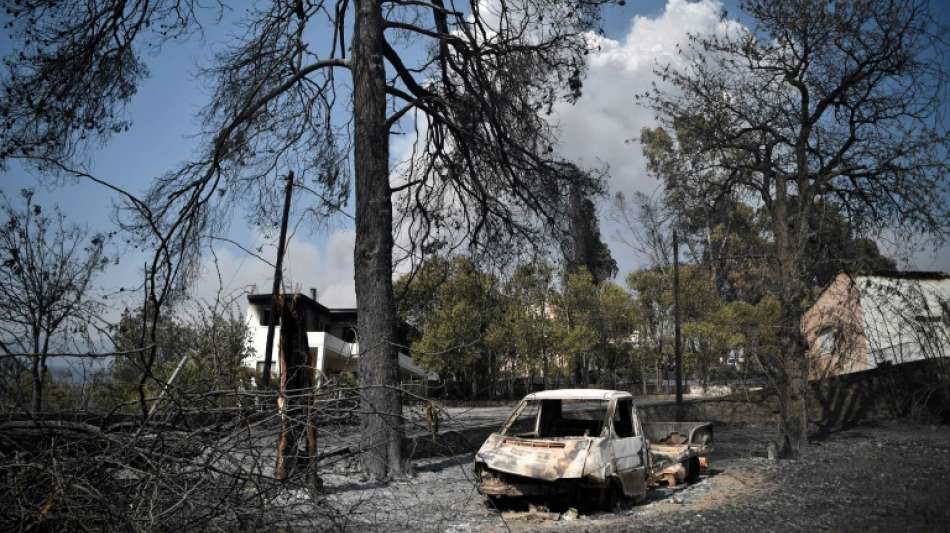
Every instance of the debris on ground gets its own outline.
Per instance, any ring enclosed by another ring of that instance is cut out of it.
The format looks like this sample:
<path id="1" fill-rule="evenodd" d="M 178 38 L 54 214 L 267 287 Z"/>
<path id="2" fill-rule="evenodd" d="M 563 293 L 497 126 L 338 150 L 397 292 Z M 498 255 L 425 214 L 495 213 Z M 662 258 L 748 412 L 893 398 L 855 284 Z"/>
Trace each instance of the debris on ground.
<path id="1" fill-rule="evenodd" d="M 573 508 L 559 515 L 543 508 L 528 509 L 521 515 L 498 511 L 476 493 L 471 454 L 416 461 L 417 477 L 402 483 L 373 483 L 346 472 L 324 474 L 326 503 L 340 510 L 342 527 L 363 531 L 464 531 L 468 532 L 589 531 L 801 531 L 805 530 L 940 531 L 950 522 L 950 483 L 950 428 L 890 422 L 838 432 L 812 444 L 801 459 L 770 461 L 767 456 L 767 441 L 777 438 L 766 425 L 717 426 L 717 443 L 708 468 L 696 483 L 653 489 L 644 502 L 623 504 L 617 512 L 600 511 L 584 514 Z"/>

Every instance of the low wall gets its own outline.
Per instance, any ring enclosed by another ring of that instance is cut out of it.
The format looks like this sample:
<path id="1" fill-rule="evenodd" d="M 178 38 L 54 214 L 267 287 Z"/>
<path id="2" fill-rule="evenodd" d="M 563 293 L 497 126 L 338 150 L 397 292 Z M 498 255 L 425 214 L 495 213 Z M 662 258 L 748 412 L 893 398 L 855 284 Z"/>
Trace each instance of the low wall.
<path id="1" fill-rule="evenodd" d="M 457 429 L 453 429 L 440 432 L 435 437 L 430 433 L 423 433 L 407 436 L 404 440 L 404 448 L 407 458 L 412 459 L 458 455 L 464 453 L 474 453 L 488 437 L 492 433 L 499 430 L 499 424 L 493 424 Z"/>
<path id="2" fill-rule="evenodd" d="M 827 431 L 877 419 L 907 417 L 932 423 L 950 423 L 950 383 L 946 360 L 927 360 L 849 374 L 811 382 L 808 403 L 809 424 L 812 431 Z M 722 423 L 762 423 L 777 422 L 779 417 L 778 401 L 774 393 L 766 389 L 750 391 L 741 391 L 719 398 L 696 400 L 686 400 L 680 409 L 672 402 L 640 407 L 645 417 L 656 420 L 676 420 L 679 413 L 681 420 L 706 420 Z"/>
<path id="3" fill-rule="evenodd" d="M 710 399 L 700 399 L 684 400 L 682 407 L 678 407 L 673 401 L 642 406 L 638 407 L 641 414 L 646 420 L 673 420 L 710 421 L 721 424 L 773 422 L 778 420 L 778 410 L 773 398 L 768 398 L 760 393 L 733 395 Z"/>

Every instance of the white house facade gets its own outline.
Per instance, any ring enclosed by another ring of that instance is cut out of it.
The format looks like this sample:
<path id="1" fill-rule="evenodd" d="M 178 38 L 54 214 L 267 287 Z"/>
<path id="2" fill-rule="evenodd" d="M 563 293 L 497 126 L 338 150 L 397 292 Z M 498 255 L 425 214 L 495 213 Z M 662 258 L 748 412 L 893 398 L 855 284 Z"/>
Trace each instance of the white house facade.
<path id="1" fill-rule="evenodd" d="M 319 384 L 335 374 L 343 372 L 357 372 L 360 351 L 357 327 L 357 311 L 353 308 L 328 308 L 307 295 L 296 294 L 305 312 L 302 321 L 306 332 L 307 348 L 315 365 L 315 382 Z M 271 301 L 271 294 L 250 294 L 248 298 L 246 321 L 249 339 L 243 363 L 246 368 L 253 369 L 258 376 L 263 372 Z M 438 376 L 425 370 L 404 353 L 398 353 L 400 374 L 404 380 L 437 380 Z M 272 361 L 272 376 L 280 375 L 278 351 L 280 328 L 275 326 Z"/>

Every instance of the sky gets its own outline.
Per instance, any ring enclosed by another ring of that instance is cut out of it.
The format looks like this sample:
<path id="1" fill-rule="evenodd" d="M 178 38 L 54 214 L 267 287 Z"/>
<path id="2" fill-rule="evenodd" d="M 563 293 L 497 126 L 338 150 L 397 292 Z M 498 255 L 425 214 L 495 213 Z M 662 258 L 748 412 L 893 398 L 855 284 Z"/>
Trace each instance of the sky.
<path id="1" fill-rule="evenodd" d="M 635 104 L 634 95 L 645 90 L 656 79 L 651 70 L 658 59 L 671 58 L 677 44 L 685 42 L 687 33 L 713 31 L 722 23 L 719 14 L 720 3 L 710 0 L 689 3 L 685 0 L 653 1 L 628 0 L 625 5 L 606 8 L 600 50 L 591 55 L 583 96 L 575 105 L 561 104 L 554 111 L 561 130 L 560 153 L 583 166 L 608 168 L 609 197 L 616 193 L 654 192 L 659 184 L 647 174 L 636 137 L 641 128 L 654 125 L 651 112 Z M 204 35 L 168 45 L 146 58 L 151 76 L 142 83 L 127 112 L 134 126 L 87 155 L 94 174 L 133 192 L 143 192 L 152 180 L 193 155 L 200 126 L 196 121 L 197 112 L 208 102 L 208 82 L 197 75 L 198 70 L 236 31 L 235 23 L 243 9 L 228 10 L 220 23 L 206 26 Z M 288 248 L 286 279 L 297 289 L 317 288 L 322 304 L 340 307 L 355 306 L 352 248 L 355 236 L 351 219 L 342 216 L 318 227 L 299 220 L 293 220 L 294 234 Z M 46 205 L 58 204 L 69 219 L 87 226 L 92 232 L 113 230 L 113 205 L 118 199 L 103 188 L 86 182 L 52 183 L 15 165 L 0 175 L 0 189 L 9 196 L 25 186 L 37 189 L 36 201 Z M 203 273 L 194 290 L 194 297 L 209 298 L 221 287 L 228 293 L 256 287 L 257 292 L 270 292 L 272 268 L 228 243 L 220 242 L 205 257 Z M 117 240 L 110 251 L 119 259 L 101 278 L 103 294 L 112 294 L 115 307 L 135 304 L 116 298 L 119 289 L 137 285 L 145 259 Z M 601 204 L 601 229 L 620 267 L 620 281 L 630 271 L 644 265 L 644 260 L 622 242 L 621 228 L 604 217 L 606 199 Z M 251 228 L 239 215 L 230 225 L 228 237 L 273 258 L 272 242 Z M 950 271 L 950 248 L 944 247 L 935 253 L 925 250 L 915 254 L 905 268 Z M 13 50 L 6 35 L 0 36 L 0 52 L 5 56 Z M 735 7 L 727 2 L 725 9 L 735 14 Z M 393 153 L 398 154 L 401 145 L 394 142 Z"/>

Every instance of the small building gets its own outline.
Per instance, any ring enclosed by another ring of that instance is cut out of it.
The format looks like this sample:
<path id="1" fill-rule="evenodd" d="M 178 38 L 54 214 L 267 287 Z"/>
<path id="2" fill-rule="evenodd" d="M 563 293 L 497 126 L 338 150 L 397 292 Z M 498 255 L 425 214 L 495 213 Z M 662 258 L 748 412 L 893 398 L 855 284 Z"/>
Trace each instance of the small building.
<path id="1" fill-rule="evenodd" d="M 360 350 L 357 326 L 357 310 L 353 308 L 328 308 L 311 297 L 301 294 L 285 294 L 284 297 L 296 297 L 304 313 L 302 320 L 306 333 L 307 348 L 315 365 L 315 380 L 318 384 L 329 377 L 344 372 L 357 373 Z M 271 310 L 271 294 L 249 294 L 246 324 L 249 335 L 247 354 L 242 362 L 244 367 L 254 369 L 259 377 L 263 371 L 268 327 Z M 434 380 L 439 378 L 424 369 L 403 352 L 398 354 L 401 380 L 406 382 Z M 279 324 L 275 325 L 271 374 L 276 377 L 280 373 L 278 350 L 280 335 L 280 329 Z"/>
<path id="2" fill-rule="evenodd" d="M 811 358 L 811 378 L 818 378 L 867 370 L 880 366 L 898 364 L 925 359 L 950 356 L 950 275 L 940 272 L 884 272 L 856 275 L 841 273 L 822 291 L 815 303 L 803 316 L 802 327 Z"/>

